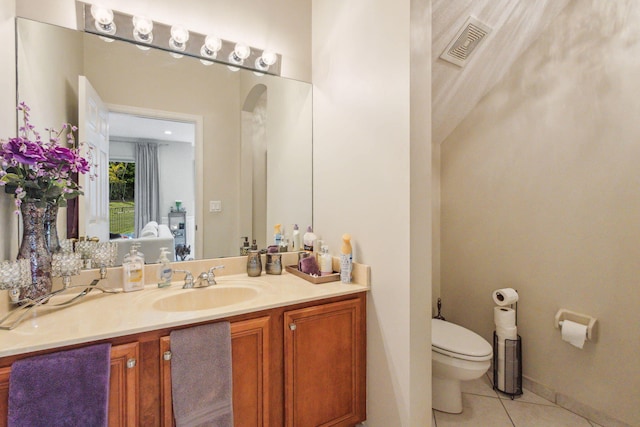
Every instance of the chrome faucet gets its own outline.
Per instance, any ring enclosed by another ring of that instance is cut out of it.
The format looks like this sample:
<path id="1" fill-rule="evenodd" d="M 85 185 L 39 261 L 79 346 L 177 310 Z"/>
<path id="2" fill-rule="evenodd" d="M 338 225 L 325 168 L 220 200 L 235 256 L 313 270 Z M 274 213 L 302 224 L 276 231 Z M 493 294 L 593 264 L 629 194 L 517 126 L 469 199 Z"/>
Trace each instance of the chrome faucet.
<path id="1" fill-rule="evenodd" d="M 224 268 L 224 264 L 219 266 L 211 267 L 208 272 L 204 272 L 199 275 L 198 278 L 198 283 L 199 281 L 201 287 L 204 287 L 217 284 L 214 272 L 215 270 Z M 202 283 L 206 281 L 206 285 Z"/>
<path id="2" fill-rule="evenodd" d="M 173 271 L 175 272 L 173 273 L 185 273 L 185 275 L 183 289 L 187 289 L 195 287 L 194 286 L 194 279 L 192 273 L 187 270 L 181 270 L 177 269 Z"/>

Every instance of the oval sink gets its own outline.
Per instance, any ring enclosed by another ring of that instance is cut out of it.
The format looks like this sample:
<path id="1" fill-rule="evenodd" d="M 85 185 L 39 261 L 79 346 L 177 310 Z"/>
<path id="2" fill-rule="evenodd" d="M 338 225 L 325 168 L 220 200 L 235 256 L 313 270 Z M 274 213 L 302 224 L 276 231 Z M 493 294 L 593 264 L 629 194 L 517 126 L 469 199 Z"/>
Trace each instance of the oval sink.
<path id="1" fill-rule="evenodd" d="M 223 307 L 248 301 L 256 297 L 258 292 L 255 288 L 237 286 L 231 287 L 218 287 L 214 286 L 203 289 L 198 289 L 186 290 L 183 292 L 163 298 L 153 303 L 153 308 L 164 311 L 195 311 Z"/>

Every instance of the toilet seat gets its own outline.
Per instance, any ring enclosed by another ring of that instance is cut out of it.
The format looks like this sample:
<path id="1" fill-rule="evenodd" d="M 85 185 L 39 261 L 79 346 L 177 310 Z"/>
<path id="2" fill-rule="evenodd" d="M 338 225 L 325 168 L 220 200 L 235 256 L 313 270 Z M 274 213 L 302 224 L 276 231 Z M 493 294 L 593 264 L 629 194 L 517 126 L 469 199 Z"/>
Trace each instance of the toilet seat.
<path id="1" fill-rule="evenodd" d="M 492 347 L 488 342 L 476 333 L 458 325 L 438 319 L 432 319 L 432 351 L 458 359 L 472 361 L 483 361 L 490 360 L 493 354 Z"/>

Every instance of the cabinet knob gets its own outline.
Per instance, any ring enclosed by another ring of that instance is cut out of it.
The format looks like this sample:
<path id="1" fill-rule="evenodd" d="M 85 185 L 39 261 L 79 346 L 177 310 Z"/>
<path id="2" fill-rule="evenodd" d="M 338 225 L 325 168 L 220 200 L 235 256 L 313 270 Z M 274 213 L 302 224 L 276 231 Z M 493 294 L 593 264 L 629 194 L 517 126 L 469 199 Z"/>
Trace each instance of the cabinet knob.
<path id="1" fill-rule="evenodd" d="M 295 323 L 290 323 L 289 326 L 290 330 L 295 331 L 297 327 Z"/>
<path id="2" fill-rule="evenodd" d="M 135 367 L 137 363 L 137 362 L 135 358 L 132 358 L 128 359 L 126 364 L 127 366 L 127 368 L 131 369 Z"/>
<path id="3" fill-rule="evenodd" d="M 171 351 L 165 351 L 163 354 L 163 360 L 167 361 L 171 360 L 172 356 L 172 355 Z"/>

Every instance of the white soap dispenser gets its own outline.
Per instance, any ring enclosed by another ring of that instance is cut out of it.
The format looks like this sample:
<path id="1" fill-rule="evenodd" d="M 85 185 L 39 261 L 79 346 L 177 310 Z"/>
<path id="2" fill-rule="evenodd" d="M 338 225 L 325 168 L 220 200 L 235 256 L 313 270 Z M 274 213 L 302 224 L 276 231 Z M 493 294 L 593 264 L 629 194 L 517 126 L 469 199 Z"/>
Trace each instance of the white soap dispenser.
<path id="1" fill-rule="evenodd" d="M 123 275 L 123 291 L 128 292 L 135 291 L 144 289 L 144 259 L 141 253 L 137 251 L 137 245 L 132 245 L 129 254 L 124 259 L 122 267 Z"/>
<path id="2" fill-rule="evenodd" d="M 167 256 L 169 252 L 168 252 L 167 248 L 160 248 L 160 254 L 158 272 L 158 287 L 161 288 L 170 287 L 171 283 L 173 272 L 170 261 Z"/>

